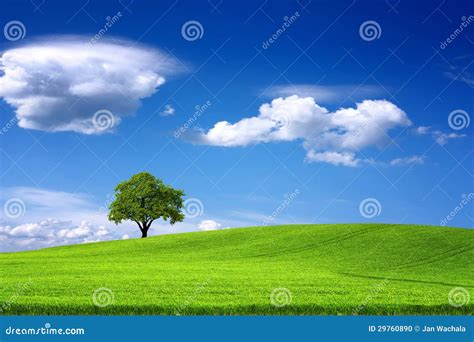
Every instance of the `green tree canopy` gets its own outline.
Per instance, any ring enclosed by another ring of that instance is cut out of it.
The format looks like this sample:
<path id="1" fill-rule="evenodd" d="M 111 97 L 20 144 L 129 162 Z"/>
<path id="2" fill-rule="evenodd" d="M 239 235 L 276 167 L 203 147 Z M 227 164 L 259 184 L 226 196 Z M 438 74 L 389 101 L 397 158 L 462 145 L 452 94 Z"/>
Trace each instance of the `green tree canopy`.
<path id="1" fill-rule="evenodd" d="M 173 188 L 165 184 L 159 179 L 147 172 L 142 172 L 133 176 L 128 180 L 117 185 L 115 189 L 115 200 L 110 204 L 108 217 L 110 221 L 118 224 L 126 220 L 130 220 L 137 223 L 142 233 L 142 238 L 146 237 L 149 229 L 153 221 L 160 218 L 173 224 L 184 220 L 184 214 L 182 213 L 184 192 Z"/>

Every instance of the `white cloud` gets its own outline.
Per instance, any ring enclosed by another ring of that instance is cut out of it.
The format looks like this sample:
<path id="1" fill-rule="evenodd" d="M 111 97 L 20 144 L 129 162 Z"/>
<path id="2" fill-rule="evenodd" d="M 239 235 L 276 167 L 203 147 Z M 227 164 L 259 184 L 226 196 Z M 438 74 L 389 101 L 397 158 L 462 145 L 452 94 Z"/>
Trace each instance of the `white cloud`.
<path id="1" fill-rule="evenodd" d="M 5 198 L 14 197 L 19 198 L 26 202 L 31 206 L 39 206 L 45 208 L 51 208 L 49 209 L 60 211 L 65 208 L 82 208 L 90 205 L 92 199 L 89 195 L 82 193 L 71 193 L 40 188 L 22 187 L 13 187 L 9 188 L 1 188 L 0 198 L 5 199 Z"/>
<path id="2" fill-rule="evenodd" d="M 415 132 L 420 135 L 425 135 L 429 133 L 431 129 L 431 127 L 427 126 L 420 126 L 415 129 Z"/>
<path id="3" fill-rule="evenodd" d="M 165 75 L 177 71 L 177 64 L 157 50 L 142 46 L 133 45 L 124 41 L 112 42 L 104 39 L 93 45 L 86 45 L 87 38 L 75 37 L 55 37 L 32 43 L 5 51 L 1 56 L 0 65 L 3 74 L 0 78 L 0 96 L 9 104 L 15 108 L 19 127 L 48 131 L 73 131 L 86 134 L 98 134 L 114 128 L 120 121 L 122 117 L 134 114 L 140 105 L 141 99 L 151 96 L 165 81 Z M 106 110 L 112 113 L 106 126 L 100 126 L 93 119 L 94 113 L 100 110 Z"/>
<path id="4" fill-rule="evenodd" d="M 221 224 L 213 220 L 204 220 L 199 223 L 198 228 L 199 230 L 204 231 L 218 230 L 222 228 Z"/>
<path id="5" fill-rule="evenodd" d="M 0 250 L 5 251 L 12 251 L 20 249 L 32 249 L 56 246 L 60 245 L 100 241 L 109 239 L 110 232 L 105 226 L 96 227 L 83 220 L 78 226 L 69 221 L 65 221 L 48 219 L 37 222 L 21 224 L 16 226 L 0 226 Z"/>
<path id="6" fill-rule="evenodd" d="M 419 165 L 424 164 L 425 157 L 416 155 L 411 157 L 399 158 L 394 159 L 388 163 L 392 166 L 398 166 L 415 165 Z"/>
<path id="7" fill-rule="evenodd" d="M 0 240 L 0 251 L 8 251 L 24 249 L 33 249 L 68 244 L 99 241 L 117 238 L 121 230 L 121 226 L 109 231 L 109 228 L 114 226 L 107 220 L 106 213 L 100 210 L 100 205 L 95 203 L 94 198 L 86 194 L 80 193 L 71 193 L 46 189 L 25 187 L 0 188 L 0 198 L 3 207 L 11 198 L 17 199 L 23 203 L 23 213 L 17 217 L 8 216 L 8 208 L 0 211 Z"/>
<path id="8" fill-rule="evenodd" d="M 443 146 L 447 144 L 449 140 L 462 138 L 467 136 L 464 134 L 454 133 L 445 133 L 441 131 L 437 130 L 432 130 L 432 128 L 428 126 L 421 126 L 417 128 L 416 127 L 415 133 L 419 135 L 426 135 L 430 134 L 435 141 L 437 143 L 441 146 Z"/>
<path id="9" fill-rule="evenodd" d="M 172 105 L 168 104 L 166 106 L 165 104 L 163 111 L 159 114 L 162 116 L 170 116 L 175 114 L 175 109 Z"/>
<path id="10" fill-rule="evenodd" d="M 111 223 L 107 217 L 107 208 L 110 202 L 110 197 L 104 196 L 101 200 L 83 193 L 72 193 L 47 189 L 24 187 L 11 187 L 7 188 L 0 188 L 0 252 L 34 249 L 59 245 L 110 240 L 126 239 L 132 237 L 139 237 L 141 233 L 134 222 L 128 221 L 118 225 Z M 154 235 L 196 231 L 199 220 L 190 219 L 173 226 L 166 222 L 159 220 L 153 222 L 149 236 Z M 18 199 L 24 204 L 22 215 L 13 218 L 4 207 L 10 199 Z M 217 221 L 214 227 L 221 227 Z M 208 227 L 213 228 L 212 224 L 208 223 Z M 235 223 L 234 226 L 243 225 Z"/>
<path id="11" fill-rule="evenodd" d="M 93 222 L 99 225 L 104 225 L 108 222 L 104 212 L 100 210 L 101 206 L 97 204 L 92 196 L 82 193 L 71 193 L 47 189 L 26 187 L 12 187 L 8 188 L 0 188 L 0 200 L 5 202 L 13 198 L 19 198 L 24 204 L 24 214 L 16 218 L 12 221 L 4 211 L 0 211 L 0 225 L 5 223 L 17 225 L 30 222 L 38 222 L 48 218 L 54 218 L 63 221 L 72 221 L 78 223 L 85 221 Z"/>
<path id="12" fill-rule="evenodd" d="M 200 144 L 231 147 L 268 142 L 301 140 L 306 151 L 308 161 L 329 162 L 339 165 L 355 166 L 359 163 L 354 152 L 373 146 L 379 145 L 389 138 L 388 134 L 391 129 L 412 125 L 404 111 L 389 101 L 383 100 L 366 100 L 357 104 L 355 108 L 341 108 L 332 112 L 318 105 L 312 97 L 301 97 L 294 95 L 286 98 L 278 98 L 264 104 L 260 107 L 258 116 L 243 119 L 233 124 L 226 121 L 219 122 L 206 132 L 200 131 L 192 138 L 193 142 Z"/>
<path id="13" fill-rule="evenodd" d="M 297 84 L 295 85 L 282 85 L 270 87 L 263 92 L 263 95 L 274 97 L 284 97 L 293 95 L 297 95 L 301 97 L 313 97 L 317 102 L 328 103 L 339 101 L 359 99 L 380 95 L 383 93 L 381 87 L 369 85 L 345 85 L 329 86 L 306 84 Z"/>
<path id="14" fill-rule="evenodd" d="M 449 67 L 445 74 L 449 78 L 453 80 L 463 82 L 469 85 L 474 85 L 474 70 L 472 66 L 472 61 L 473 57 L 471 53 L 453 58 L 453 63 L 448 63 Z"/>
<path id="15" fill-rule="evenodd" d="M 345 166 L 354 167 L 359 166 L 360 160 L 356 158 L 354 153 L 349 153 L 327 152 L 317 153 L 311 149 L 307 154 L 307 160 L 311 162 L 323 162 L 335 165 L 341 165 Z"/>
<path id="16" fill-rule="evenodd" d="M 434 140 L 440 145 L 443 146 L 447 144 L 449 140 L 462 138 L 466 136 L 465 134 L 451 133 L 444 133 L 440 131 L 434 131 L 433 134 L 432 132 Z"/>

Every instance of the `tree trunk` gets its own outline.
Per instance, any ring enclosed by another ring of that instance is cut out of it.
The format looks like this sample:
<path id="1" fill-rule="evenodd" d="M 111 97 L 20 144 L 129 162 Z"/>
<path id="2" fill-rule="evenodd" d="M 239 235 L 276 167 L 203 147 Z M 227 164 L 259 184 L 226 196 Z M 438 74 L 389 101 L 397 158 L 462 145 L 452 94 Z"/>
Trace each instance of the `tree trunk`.
<path id="1" fill-rule="evenodd" d="M 139 224 L 140 229 L 142 233 L 142 238 L 146 238 L 147 236 L 148 231 L 151 225 L 152 221 L 148 222 L 144 221 L 146 222 L 141 222 L 141 224 Z"/>

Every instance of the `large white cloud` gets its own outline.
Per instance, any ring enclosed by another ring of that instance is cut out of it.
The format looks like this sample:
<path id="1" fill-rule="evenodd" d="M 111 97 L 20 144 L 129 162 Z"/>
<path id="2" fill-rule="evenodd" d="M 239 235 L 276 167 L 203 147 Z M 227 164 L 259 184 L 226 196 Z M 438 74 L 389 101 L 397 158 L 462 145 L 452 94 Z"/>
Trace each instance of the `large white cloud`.
<path id="1" fill-rule="evenodd" d="M 134 46 L 124 41 L 111 42 L 104 39 L 92 45 L 85 44 L 86 40 L 79 37 L 55 37 L 8 50 L 3 53 L 0 60 L 0 67 L 3 74 L 0 78 L 0 96 L 9 104 L 15 108 L 19 127 L 49 131 L 72 131 L 88 134 L 97 134 L 113 129 L 120 121 L 122 117 L 133 114 L 140 105 L 140 100 L 153 94 L 165 81 L 164 75 L 177 71 L 177 63 L 157 50 L 142 46 Z M 108 111 L 104 115 L 94 118 L 94 114 L 102 110 Z"/>
<path id="2" fill-rule="evenodd" d="M 219 122 L 206 132 L 201 131 L 192 138 L 195 143 L 226 147 L 239 146 L 265 142 L 301 140 L 307 152 L 307 161 L 332 163 L 336 165 L 357 166 L 360 161 L 354 153 L 370 146 L 376 146 L 388 140 L 390 129 L 412 125 L 406 113 L 391 102 L 384 100 L 367 100 L 356 104 L 356 108 L 341 108 L 332 112 L 323 107 L 318 105 L 312 97 L 301 97 L 296 95 L 283 98 L 278 98 L 264 104 L 260 107 L 258 116 L 243 119 L 235 123 L 224 121 Z"/>

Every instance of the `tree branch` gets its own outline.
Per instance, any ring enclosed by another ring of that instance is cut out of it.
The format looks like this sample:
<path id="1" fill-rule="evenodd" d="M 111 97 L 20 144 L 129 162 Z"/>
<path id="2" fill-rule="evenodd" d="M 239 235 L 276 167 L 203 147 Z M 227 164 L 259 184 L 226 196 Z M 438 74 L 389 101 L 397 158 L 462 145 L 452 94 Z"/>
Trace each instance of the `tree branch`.
<path id="1" fill-rule="evenodd" d="M 136 222 L 137 224 L 138 225 L 140 230 L 143 232 L 144 227 L 141 222 L 134 220 L 135 224 Z"/>

